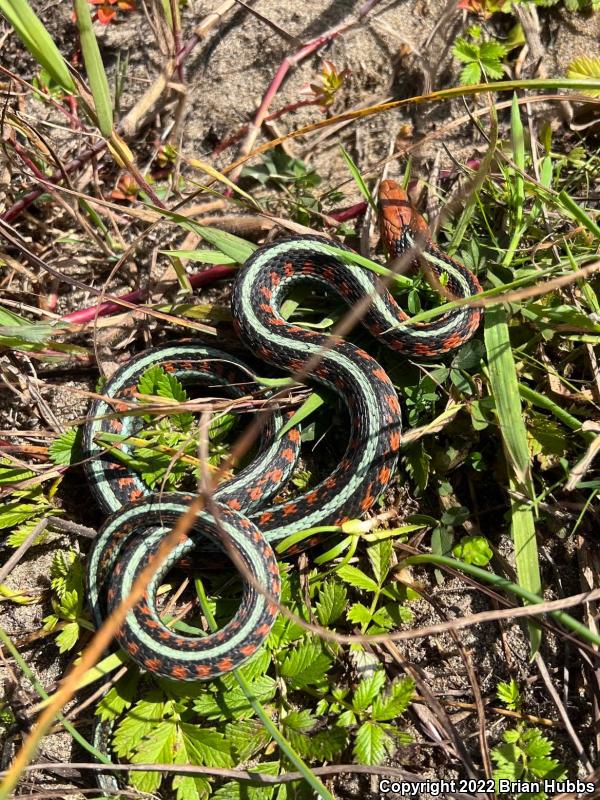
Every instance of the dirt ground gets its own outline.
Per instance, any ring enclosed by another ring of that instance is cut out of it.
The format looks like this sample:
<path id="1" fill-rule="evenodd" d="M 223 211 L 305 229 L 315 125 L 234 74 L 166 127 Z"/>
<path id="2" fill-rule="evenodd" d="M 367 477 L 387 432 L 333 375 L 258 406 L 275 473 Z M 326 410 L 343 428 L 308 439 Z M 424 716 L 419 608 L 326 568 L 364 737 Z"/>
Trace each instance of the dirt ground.
<path id="1" fill-rule="evenodd" d="M 331 2 L 260 0 L 250 6 L 280 29 L 276 30 L 242 6 L 229 13 L 185 59 L 185 105 L 180 144 L 185 157 L 208 160 L 214 148 L 252 120 L 279 65 L 305 43 L 358 15 L 362 4 L 345 0 Z M 465 29 L 466 13 L 440 0 L 382 2 L 341 36 L 293 69 L 271 105 L 271 112 L 298 101 L 316 79 L 324 58 L 350 73 L 331 110 L 332 114 L 458 84 L 459 64 L 450 54 L 451 43 Z M 439 129 L 449 121 L 465 115 L 465 105 L 458 101 L 398 109 L 349 124 L 337 131 L 317 132 L 287 144 L 289 153 L 303 159 L 322 176 L 322 190 L 341 188 L 345 195 L 341 207 L 361 201 L 338 149 L 342 142 L 372 186 L 390 154 Z M 77 374 L 63 375 L 59 369 L 38 370 L 41 386 L 33 380 L 0 387 L 1 428 L 60 429 L 85 413 L 88 401 L 82 391 L 93 389 L 97 375 L 95 364 Z M 119 13 L 115 22 L 97 31 L 105 64 L 112 81 L 119 61 L 128 63 L 120 105 L 123 114 L 133 107 L 166 65 L 165 45 L 151 28 L 152 8 L 134 13 Z M 563 76 L 569 62 L 579 55 L 600 56 L 600 15 L 587 16 L 540 8 L 542 60 L 533 62 L 530 53 L 519 66 L 521 77 Z M 509 659 L 515 670 L 527 673 L 527 644 L 519 628 L 513 625 L 507 638 L 511 652 L 506 653 L 492 626 L 467 629 L 460 639 L 469 652 L 485 693 L 508 675 L 496 674 L 497 665 Z M 432 689 L 461 698 L 469 691 L 463 661 L 450 636 L 412 642 L 403 655 L 420 667 Z M 413 173 L 427 180 L 433 170 L 452 169 L 454 159 L 461 162 L 478 155 L 486 145 L 472 124 L 467 122 L 412 152 Z M 53 218 L 43 220 L 32 209 L 24 224 L 37 251 L 51 261 L 60 255 L 62 270 L 76 278 L 92 263 L 97 288 L 102 286 L 110 272 L 100 252 L 90 253 L 88 262 L 68 259 L 69 245 L 57 245 L 58 229 Z M 55 533 L 42 550 L 38 548 L 10 574 L 9 586 L 46 587 L 51 555 L 56 547 L 88 547 L 86 540 Z M 168 142 L 180 87 L 176 86 L 167 103 L 144 115 L 144 124 L 130 142 L 137 155 L 150 159 L 158 141 Z M 27 102 L 21 113 L 42 130 L 65 162 L 80 145 L 80 138 L 63 125 L 63 119 L 43 104 Z M 159 230 L 110 282 L 112 292 L 142 284 L 150 268 L 147 258 L 151 246 L 180 246 L 183 240 Z M 69 657 L 60 657 L 48 638 L 25 649 L 27 659 L 48 692 L 65 671 Z M 74 55 L 74 36 L 69 3 L 37 1 L 33 3 L 67 57 Z M 433 743 L 430 749 L 419 744 L 402 751 L 402 766 L 419 771 L 425 777 L 457 777 Z M 1 605 L 0 622 L 9 635 L 21 637 L 38 630 L 47 608 Z M 30 80 L 34 66 L 6 24 L 0 21 L 1 65 Z M 449 615 L 473 613 L 488 608 L 484 599 L 450 580 L 438 594 Z M 99 354 L 106 368 L 129 353 L 138 334 L 129 327 L 101 331 Z M 59 490 L 65 506 L 82 512 L 77 521 L 93 526 L 99 515 L 89 509 L 82 477 L 68 479 Z M 307 106 L 284 116 L 273 125 L 273 136 L 323 119 L 321 110 Z M 0 151 L 0 212 L 10 206 L 22 184 Z M 183 43 L 189 39 L 195 26 L 216 7 L 216 2 L 190 1 L 183 11 Z M 62 735 L 46 739 L 42 756 L 58 760 L 78 759 L 70 738 Z M 91 295 L 61 286 L 56 312 L 62 314 L 95 302 Z M 363 797 L 367 783 L 357 781 L 338 786 L 341 796 Z M 419 625 L 438 620 L 425 603 L 414 606 Z M 559 120 L 553 107 L 553 124 L 570 135 L 567 110 Z M 404 158 L 390 160 L 389 177 L 402 175 Z M 224 168 L 239 151 L 236 144 L 219 157 Z M 508 17 L 491 26 L 496 34 L 506 35 Z M 539 694 L 538 715 L 549 713 L 548 699 Z M 75 187 L 89 181 L 87 171 L 73 175 Z M 108 195 L 115 185 L 101 182 L 98 188 Z M 426 717 L 427 707 L 417 704 L 414 713 Z M 56 788 L 68 785 L 58 778 L 56 783 L 43 782 Z M 549 109 L 541 105 L 534 113 L 549 114 Z M 152 336 L 152 329 L 145 329 L 145 340 Z M 158 274 L 167 265 L 158 261 Z M 456 711 L 453 721 L 466 712 Z"/>

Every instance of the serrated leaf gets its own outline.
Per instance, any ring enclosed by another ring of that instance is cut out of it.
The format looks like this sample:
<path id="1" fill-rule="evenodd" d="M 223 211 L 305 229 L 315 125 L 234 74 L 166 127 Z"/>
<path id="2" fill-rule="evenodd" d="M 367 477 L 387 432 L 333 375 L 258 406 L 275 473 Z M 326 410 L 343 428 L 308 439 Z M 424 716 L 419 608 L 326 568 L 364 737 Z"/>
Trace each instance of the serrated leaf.
<path id="1" fill-rule="evenodd" d="M 369 608 L 360 603 L 355 603 L 349 608 L 347 615 L 348 622 L 365 626 L 369 624 L 372 618 L 372 614 Z"/>
<path id="2" fill-rule="evenodd" d="M 482 61 L 498 61 L 505 57 L 507 53 L 507 48 L 503 43 L 492 41 L 484 42 L 479 46 L 479 56 Z"/>
<path id="3" fill-rule="evenodd" d="M 453 55 L 461 61 L 467 63 L 478 60 L 479 54 L 479 48 L 475 45 L 470 43 L 465 39 L 461 37 L 456 39 L 452 49 Z"/>
<path id="4" fill-rule="evenodd" d="M 385 684 L 386 680 L 386 676 L 384 670 L 376 670 L 370 677 L 362 679 L 354 693 L 352 703 L 354 710 L 358 713 L 366 710 L 373 702 L 378 695 Z"/>
<path id="5" fill-rule="evenodd" d="M 254 712 L 251 705 L 245 695 L 240 686 L 236 684 L 230 687 L 224 692 L 206 692 L 195 698 L 193 704 L 194 709 L 203 716 L 209 719 L 239 719 L 252 716 Z M 276 690 L 276 683 L 272 678 L 263 675 L 248 683 L 254 697 L 262 703 L 269 701 L 274 697 Z"/>
<path id="6" fill-rule="evenodd" d="M 392 753 L 394 749 L 394 743 L 390 736 L 375 722 L 367 721 L 361 725 L 357 732 L 353 749 L 353 753 L 358 762 L 367 765 L 374 765 L 381 764 L 387 755 Z"/>
<path id="7" fill-rule="evenodd" d="M 71 650 L 77 643 L 80 632 L 80 625 L 76 622 L 71 622 L 64 627 L 56 637 L 56 642 L 61 653 Z"/>
<path id="8" fill-rule="evenodd" d="M 212 789 L 211 785 L 207 778 L 199 776 L 174 775 L 172 785 L 176 792 L 177 800 L 204 800 L 210 796 Z"/>
<path id="9" fill-rule="evenodd" d="M 391 539 L 386 539 L 377 542 L 371 545 L 367 549 L 367 554 L 375 579 L 379 586 L 383 585 L 391 567 L 392 560 L 393 544 Z"/>
<path id="10" fill-rule="evenodd" d="M 280 674 L 297 687 L 318 683 L 323 679 L 333 659 L 323 651 L 321 643 L 305 641 L 286 654 L 281 663 Z"/>
<path id="11" fill-rule="evenodd" d="M 600 79 L 600 59 L 587 56 L 580 56 L 569 64 L 566 71 L 567 78 L 578 80 L 585 80 L 588 78 Z M 594 97 L 600 97 L 600 91 L 596 90 L 580 90 L 584 93 Z"/>
<path id="12" fill-rule="evenodd" d="M 351 565 L 344 565 L 336 570 L 336 574 L 347 583 L 356 588 L 363 589 L 372 592 L 379 592 L 379 585 L 371 578 L 358 568 Z"/>
<path id="13" fill-rule="evenodd" d="M 232 767 L 234 762 L 231 753 L 231 745 L 224 735 L 213 729 L 202 728 L 196 725 L 181 722 L 179 726 L 181 730 L 183 744 L 190 763 L 214 767 Z"/>
<path id="14" fill-rule="evenodd" d="M 25 503 L 20 501 L 8 502 L 0 505 L 0 529 L 7 529 L 26 521 L 32 517 L 40 515 L 46 506 L 45 501 L 38 504 Z"/>
<path id="15" fill-rule="evenodd" d="M 520 704 L 520 691 L 516 681 L 513 677 L 508 683 L 500 682 L 497 687 L 497 697 L 502 702 L 511 710 L 517 710 Z"/>
<path id="16" fill-rule="evenodd" d="M 347 599 L 347 592 L 345 587 L 338 582 L 329 580 L 323 583 L 319 590 L 319 598 L 316 607 L 317 616 L 319 621 L 322 626 L 328 626 L 337 620 L 341 615 L 346 607 Z"/>
<path id="17" fill-rule="evenodd" d="M 467 86 L 479 83 L 481 78 L 481 68 L 478 61 L 474 61 L 468 64 L 461 70 L 460 79 L 460 83 Z"/>
<path id="18" fill-rule="evenodd" d="M 246 762 L 267 746 L 271 740 L 271 736 L 265 729 L 262 723 L 256 719 L 249 719 L 247 720 L 237 720 L 232 723 L 228 723 L 225 728 L 226 737 L 230 742 L 239 763 Z"/>
<path id="19" fill-rule="evenodd" d="M 212 796 L 215 800 L 271 800 L 278 787 L 268 786 L 253 786 L 250 784 L 239 781 L 232 781 L 226 783 L 214 792 Z M 255 771 L 275 776 L 279 774 L 281 766 L 279 761 L 261 762 L 259 767 L 254 770 Z"/>
<path id="20" fill-rule="evenodd" d="M 317 721 L 308 708 L 301 711 L 292 711 L 281 720 L 284 727 L 290 730 L 302 733 L 306 733 L 315 727 Z"/>
<path id="21" fill-rule="evenodd" d="M 83 457 L 81 446 L 83 428 L 69 428 L 50 444 L 48 451 L 50 458 L 55 465 L 67 466 L 82 461 Z"/>
<path id="22" fill-rule="evenodd" d="M 151 735 L 147 735 L 138 745 L 135 752 L 130 759 L 132 764 L 157 763 L 169 765 L 173 763 L 174 748 L 176 735 L 176 726 L 173 720 L 164 720 L 151 728 Z M 159 772 L 132 772 L 129 776 L 130 783 L 140 791 L 154 793 L 160 786 L 164 775 Z"/>
<path id="23" fill-rule="evenodd" d="M 137 703 L 118 726 L 113 739 L 113 749 L 119 757 L 130 757 L 142 740 L 152 729 L 156 728 L 158 722 L 171 713 L 173 708 L 171 701 L 165 701 L 160 693 L 156 692 L 148 695 Z"/>
<path id="24" fill-rule="evenodd" d="M 326 730 L 315 732 L 300 732 L 290 728 L 286 730 L 286 735 L 291 746 L 304 758 L 332 761 L 340 755 L 347 743 L 347 732 L 341 727 L 331 727 Z"/>
<path id="25" fill-rule="evenodd" d="M 395 719 L 406 711 L 414 695 L 415 685 L 414 680 L 408 677 L 393 682 L 387 694 L 376 699 L 373 705 L 372 714 L 372 718 L 377 721 L 385 721 Z"/>

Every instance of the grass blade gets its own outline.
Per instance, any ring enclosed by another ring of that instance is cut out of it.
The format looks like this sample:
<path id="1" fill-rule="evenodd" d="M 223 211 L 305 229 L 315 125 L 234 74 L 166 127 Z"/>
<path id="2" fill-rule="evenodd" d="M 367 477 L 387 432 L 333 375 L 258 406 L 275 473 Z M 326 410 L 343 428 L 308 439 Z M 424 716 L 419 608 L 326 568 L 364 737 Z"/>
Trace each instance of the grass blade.
<path id="1" fill-rule="evenodd" d="M 372 196 L 357 166 L 343 145 L 340 145 L 339 148 L 351 174 L 361 193 L 372 209 L 376 212 L 376 205 Z"/>
<path id="2" fill-rule="evenodd" d="M 71 93 L 75 93 L 76 89 L 75 83 L 69 71 L 67 64 L 44 25 L 34 12 L 26 0 L 0 0 L 0 10 L 12 26 L 23 43 L 39 65 L 45 69 L 55 82 Z"/>
<path id="3" fill-rule="evenodd" d="M 530 459 L 525 424 L 523 418 L 516 369 L 510 342 L 505 310 L 499 306 L 488 309 L 485 316 L 484 339 L 488 358 L 490 389 L 495 401 L 497 417 L 509 469 L 509 487 L 511 491 L 511 532 L 515 549 L 515 560 L 519 584 L 526 590 L 537 595 L 541 595 L 541 580 L 533 514 L 529 502 L 515 498 L 515 493 L 534 499 L 530 468 Z M 530 622 L 530 635 L 533 653 L 538 650 L 541 635 L 539 628 Z"/>
<path id="4" fill-rule="evenodd" d="M 83 57 L 93 98 L 99 130 L 106 139 L 111 137 L 113 125 L 112 102 L 109 86 L 98 45 L 93 28 L 90 10 L 87 0 L 74 0 L 75 11 L 80 38 Z"/>

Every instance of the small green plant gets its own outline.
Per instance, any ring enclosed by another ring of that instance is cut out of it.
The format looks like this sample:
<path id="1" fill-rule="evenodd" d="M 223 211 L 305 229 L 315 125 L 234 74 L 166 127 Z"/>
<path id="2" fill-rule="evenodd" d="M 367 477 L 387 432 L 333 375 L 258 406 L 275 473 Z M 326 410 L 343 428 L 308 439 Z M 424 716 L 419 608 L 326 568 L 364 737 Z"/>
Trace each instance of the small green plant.
<path id="1" fill-rule="evenodd" d="M 131 436 L 108 434 L 101 438 L 101 443 L 110 448 L 112 454 L 141 476 L 149 489 L 160 487 L 167 491 L 182 488 L 185 481 L 199 476 L 199 461 L 197 457 L 199 434 L 198 424 L 190 412 L 168 413 L 160 417 L 149 414 L 141 416 L 145 424 Z M 155 397 L 182 404 L 189 399 L 186 390 L 176 377 L 155 366 L 145 371 L 138 382 L 137 390 L 148 403 Z M 229 450 L 225 440 L 236 423 L 235 415 L 227 413 L 216 415 L 209 427 L 209 464 L 216 465 Z M 130 452 L 125 453 L 114 445 L 127 443 Z"/>
<path id="2" fill-rule="evenodd" d="M 310 168 L 300 159 L 291 157 L 282 149 L 278 147 L 263 156 L 262 164 L 244 167 L 242 177 L 251 179 L 264 187 L 275 188 L 284 195 L 283 205 L 287 213 L 300 223 L 307 224 L 311 221 L 313 212 L 322 212 L 325 204 L 336 204 L 344 197 L 339 191 L 331 191 L 319 197 L 315 191 L 321 184 L 322 178 L 315 170 Z"/>
<path id="3" fill-rule="evenodd" d="M 467 38 L 457 38 L 452 50 L 454 56 L 465 65 L 461 71 L 460 82 L 465 85 L 480 83 L 482 77 L 492 80 L 500 80 L 504 74 L 502 62 L 509 51 L 509 46 L 496 41 L 483 41 L 480 26 L 472 26 L 467 32 Z"/>
<path id="4" fill-rule="evenodd" d="M 85 571 L 79 556 L 72 550 L 55 552 L 52 562 L 50 572 L 51 580 L 53 613 L 44 618 L 44 629 L 50 631 L 60 626 L 56 639 L 60 652 L 66 652 L 74 648 L 78 641 L 83 627 L 89 627 L 88 621 L 84 618 L 83 613 L 86 598 L 84 583 Z"/>
<path id="5" fill-rule="evenodd" d="M 60 510 L 54 507 L 51 501 L 57 486 L 56 482 L 46 492 L 40 484 L 21 489 L 16 487 L 37 477 L 37 473 L 3 458 L 0 462 L 0 488 L 11 489 L 11 498 L 0 504 L 0 531 L 10 531 L 6 542 L 13 547 L 19 547 L 44 517 L 59 514 Z M 40 544 L 46 536 L 43 532 L 34 543 Z"/>
<path id="6" fill-rule="evenodd" d="M 520 721 L 515 727 L 505 731 L 503 735 L 503 743 L 491 749 L 491 756 L 496 765 L 494 775 L 497 784 L 503 780 L 513 783 L 520 781 L 526 783 L 547 780 L 564 780 L 566 776 L 565 767 L 556 759 L 551 757 L 555 745 L 538 729 Z M 512 678 L 509 683 L 499 683 L 497 691 L 498 699 L 513 711 L 518 711 L 522 708 L 523 702 L 517 683 Z M 536 793 L 522 792 L 516 793 L 515 800 L 547 800 L 547 792 L 541 791 Z"/>
<path id="7" fill-rule="evenodd" d="M 464 536 L 458 544 L 453 547 L 453 555 L 458 559 L 470 564 L 474 564 L 478 566 L 486 566 L 491 560 L 493 553 L 486 537 L 478 535 Z"/>

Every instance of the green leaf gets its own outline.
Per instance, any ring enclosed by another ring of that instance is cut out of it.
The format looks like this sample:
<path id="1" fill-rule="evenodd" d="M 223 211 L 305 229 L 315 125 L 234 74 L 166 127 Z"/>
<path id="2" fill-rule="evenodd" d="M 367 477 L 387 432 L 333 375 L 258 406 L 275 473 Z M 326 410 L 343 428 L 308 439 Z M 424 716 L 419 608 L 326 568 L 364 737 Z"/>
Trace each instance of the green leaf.
<path id="1" fill-rule="evenodd" d="M 529 449 L 520 398 L 516 364 L 513 356 L 505 310 L 500 306 L 487 308 L 485 317 L 484 338 L 489 366 L 489 380 L 510 472 L 510 489 L 534 500 L 535 494 L 531 477 Z M 537 595 L 541 595 L 541 580 L 534 519 L 531 505 L 513 496 L 511 500 L 511 531 L 514 544 L 517 573 L 520 586 Z M 536 651 L 539 646 L 541 635 L 539 627 L 530 622 L 529 628 L 532 651 Z"/>
<path id="2" fill-rule="evenodd" d="M 316 604 L 316 610 L 319 623 L 323 626 L 328 626 L 337 620 L 342 614 L 346 607 L 347 599 L 347 591 L 345 587 L 336 581 L 325 581 L 319 589 L 319 598 Z"/>
<path id="3" fill-rule="evenodd" d="M 481 68 L 478 61 L 469 62 L 461 71 L 460 78 L 460 83 L 467 86 L 480 83 L 481 77 Z"/>
<path id="4" fill-rule="evenodd" d="M 278 787 L 270 786 L 254 786 L 250 784 L 239 781 L 231 781 L 224 784 L 213 793 L 212 797 L 216 800 L 272 800 Z M 255 768 L 255 771 L 275 776 L 279 774 L 281 766 L 279 760 L 271 762 L 261 762 L 259 767 Z"/>
<path id="5" fill-rule="evenodd" d="M 278 432 L 278 437 L 281 438 L 291 430 L 309 417 L 319 408 L 325 403 L 325 398 L 315 391 L 313 391 L 292 416 Z"/>
<path id="6" fill-rule="evenodd" d="M 498 699 L 503 704 L 512 711 L 517 711 L 521 705 L 521 693 L 519 690 L 519 685 L 513 677 L 508 683 L 499 683 L 496 692 Z"/>
<path id="7" fill-rule="evenodd" d="M 333 659 L 323 651 L 322 643 L 308 640 L 301 643 L 287 653 L 282 660 L 279 673 L 297 687 L 320 683 L 325 676 Z"/>
<path id="8" fill-rule="evenodd" d="M 377 583 L 358 568 L 351 565 L 344 565 L 337 570 L 336 573 L 339 577 L 347 583 L 356 588 L 372 592 L 379 592 L 379 587 Z"/>
<path id="9" fill-rule="evenodd" d="M 314 731 L 317 721 L 307 709 L 300 712 L 292 712 L 282 720 L 287 738 L 291 746 L 303 757 L 331 761 L 339 755 L 347 743 L 347 733 L 340 727 L 332 727 L 319 731 Z"/>
<path id="10" fill-rule="evenodd" d="M 385 539 L 372 544 L 367 549 L 367 554 L 376 580 L 379 586 L 383 585 L 388 574 L 392 563 L 393 543 L 391 539 Z"/>
<path id="11" fill-rule="evenodd" d="M 272 739 L 260 721 L 256 719 L 249 719 L 247 720 L 237 720 L 226 725 L 225 730 L 226 737 L 231 744 L 235 755 L 237 756 L 236 760 L 240 763 L 246 762 L 267 746 Z"/>
<path id="12" fill-rule="evenodd" d="M 80 633 L 80 625 L 76 622 L 71 622 L 66 625 L 59 633 L 55 639 L 61 653 L 69 651 L 77 644 Z"/>
<path id="13" fill-rule="evenodd" d="M 349 609 L 347 613 L 347 618 L 350 623 L 366 626 L 371 622 L 372 614 L 369 608 L 360 603 L 354 603 Z"/>
<path id="14" fill-rule="evenodd" d="M 416 485 L 417 493 L 422 494 L 428 485 L 431 460 L 431 455 L 426 451 L 424 441 L 420 440 L 404 449 L 402 454 L 404 463 L 409 474 Z"/>
<path id="15" fill-rule="evenodd" d="M 165 701 L 161 693 L 153 692 L 141 700 L 129 711 L 127 715 L 119 725 L 113 738 L 113 748 L 116 754 L 121 757 L 130 757 L 144 738 L 152 730 L 156 728 L 157 723 L 173 712 L 173 705 L 171 701 Z"/>
<path id="16" fill-rule="evenodd" d="M 160 366 L 153 366 L 146 369 L 138 382 L 137 390 L 142 394 L 158 396 L 180 402 L 184 402 L 188 399 L 188 395 L 180 381 L 173 375 L 167 372 Z"/>
<path id="17" fill-rule="evenodd" d="M 386 695 L 378 697 L 375 701 L 372 711 L 372 718 L 377 721 L 382 721 L 393 720 L 405 712 L 413 698 L 415 690 L 415 684 L 412 678 L 406 677 L 393 682 Z"/>
<path id="18" fill-rule="evenodd" d="M 6 466 L 0 463 L 0 486 L 12 485 L 28 479 L 35 476 L 36 473 L 24 467 Z"/>
<path id="19" fill-rule="evenodd" d="M 96 114 L 100 131 L 105 138 L 110 138 L 112 134 L 113 120 L 111 94 L 95 34 L 93 30 L 90 8 L 87 0 L 74 0 L 77 26 L 79 30 L 81 48 L 91 90 Z"/>
<path id="20" fill-rule="evenodd" d="M 230 684 L 225 691 L 206 691 L 194 699 L 193 704 L 194 709 L 201 715 L 209 719 L 239 719 L 252 716 L 254 712 L 251 705 L 241 688 L 236 684 Z M 263 675 L 250 682 L 250 688 L 255 698 L 262 703 L 269 701 L 276 695 L 276 682 L 270 677 Z"/>
<path id="21" fill-rule="evenodd" d="M 503 43 L 492 41 L 482 43 L 479 47 L 479 57 L 483 62 L 494 61 L 499 61 L 505 57 L 507 53 L 507 48 Z"/>
<path id="22" fill-rule="evenodd" d="M 358 188 L 368 204 L 369 204 L 374 211 L 376 211 L 376 205 L 370 192 L 357 166 L 350 155 L 344 147 L 344 146 L 340 144 L 339 149 Z"/>
<path id="23" fill-rule="evenodd" d="M 455 57 L 464 63 L 468 63 L 472 61 L 477 61 L 479 57 L 479 48 L 478 46 L 467 41 L 467 40 L 459 36 L 455 41 L 452 52 Z"/>
<path id="24" fill-rule="evenodd" d="M 211 785 L 207 778 L 199 776 L 174 775 L 172 784 L 176 792 L 177 800 L 204 800 L 210 796 L 212 789 Z"/>
<path id="25" fill-rule="evenodd" d="M 126 709 L 131 707 L 135 699 L 140 678 L 140 673 L 135 670 L 128 670 L 126 674 L 108 691 L 100 701 L 96 709 L 96 713 L 102 721 L 106 721 L 114 719 L 120 716 Z"/>
<path id="26" fill-rule="evenodd" d="M 239 237 L 221 230 L 199 224 L 183 216 L 156 206 L 149 206 L 160 215 L 175 222 L 182 228 L 197 234 L 215 247 L 221 252 L 230 257 L 235 263 L 242 264 L 248 259 L 257 248 L 257 246 Z"/>
<path id="27" fill-rule="evenodd" d="M 386 676 L 384 670 L 376 670 L 370 677 L 362 679 L 359 683 L 354 693 L 352 703 L 354 710 L 358 713 L 365 711 L 373 702 L 378 695 L 385 684 L 386 680 Z"/>
<path id="28" fill-rule="evenodd" d="M 588 78 L 600 78 L 600 59 L 584 55 L 573 60 L 568 66 L 566 72 L 567 77 L 578 80 L 584 80 Z M 582 90 L 582 92 L 594 97 L 600 97 L 600 92 L 596 90 Z"/>
<path id="29" fill-rule="evenodd" d="M 52 462 L 56 465 L 61 465 L 65 466 L 74 464 L 83 460 L 82 445 L 82 440 L 83 428 L 69 428 L 50 444 L 48 451 Z"/>
<path id="30" fill-rule="evenodd" d="M 381 764 L 387 756 L 391 754 L 395 748 L 393 741 L 383 728 L 375 722 L 367 721 L 361 725 L 357 732 L 353 750 L 354 755 L 358 762 L 367 765 L 374 765 Z"/>
<path id="31" fill-rule="evenodd" d="M 215 767 L 231 767 L 234 763 L 231 754 L 231 745 L 224 735 L 213 729 L 202 728 L 196 725 L 181 722 L 180 726 L 183 744 L 190 763 Z"/>
<path id="32" fill-rule="evenodd" d="M 472 535 L 463 537 L 457 545 L 455 545 L 452 552 L 455 557 L 470 564 L 475 564 L 478 566 L 486 566 L 491 560 L 493 553 L 488 541 L 484 536 Z"/>
<path id="33" fill-rule="evenodd" d="M 152 727 L 150 734 L 139 743 L 134 754 L 130 759 L 132 764 L 151 763 L 172 764 L 176 738 L 176 726 L 174 720 L 164 720 L 157 725 Z M 130 783 L 141 792 L 154 793 L 160 786 L 164 775 L 159 772 L 131 772 L 129 776 Z"/>
<path id="34" fill-rule="evenodd" d="M 31 518 L 39 516 L 43 511 L 46 503 L 34 504 L 17 501 L 8 503 L 0 504 L 0 529 L 7 529 L 26 521 Z"/>

